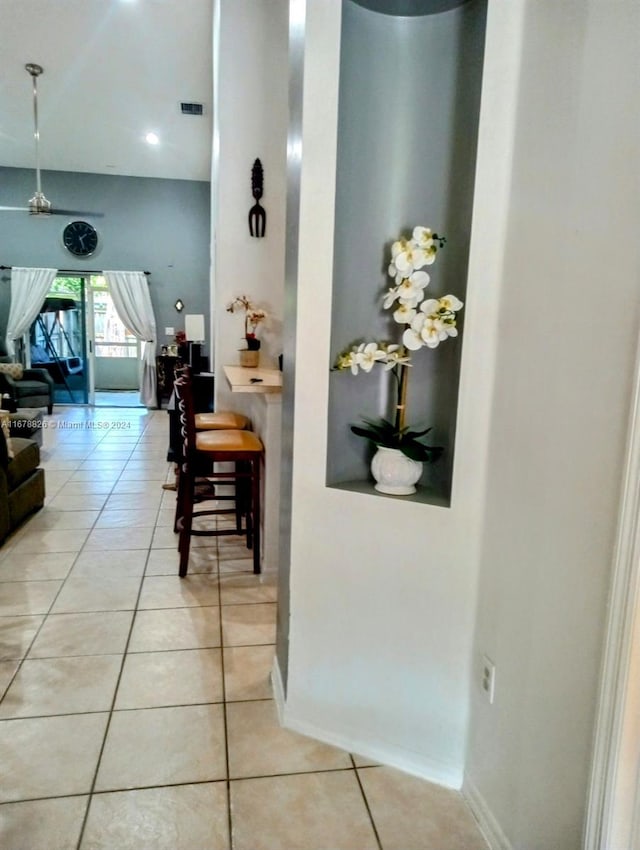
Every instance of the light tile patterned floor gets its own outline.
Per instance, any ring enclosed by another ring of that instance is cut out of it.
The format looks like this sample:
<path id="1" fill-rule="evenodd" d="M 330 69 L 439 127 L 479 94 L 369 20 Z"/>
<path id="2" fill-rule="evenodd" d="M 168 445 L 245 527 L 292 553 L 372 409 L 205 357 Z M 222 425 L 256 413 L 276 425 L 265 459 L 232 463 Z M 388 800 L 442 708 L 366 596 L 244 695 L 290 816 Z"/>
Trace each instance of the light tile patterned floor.
<path id="1" fill-rule="evenodd" d="M 175 493 L 161 490 L 161 482 L 172 476 L 166 460 L 168 421 L 165 411 L 57 408 L 44 433 L 42 456 L 47 478 L 47 505 L 0 548 L 0 845 L 7 850 L 315 850 L 487 850 L 464 801 L 458 795 L 279 727 L 269 679 L 275 642 L 276 584 L 273 576 L 254 577 L 241 539 L 198 538 L 191 554 L 189 577 L 179 580 L 172 521 Z"/>

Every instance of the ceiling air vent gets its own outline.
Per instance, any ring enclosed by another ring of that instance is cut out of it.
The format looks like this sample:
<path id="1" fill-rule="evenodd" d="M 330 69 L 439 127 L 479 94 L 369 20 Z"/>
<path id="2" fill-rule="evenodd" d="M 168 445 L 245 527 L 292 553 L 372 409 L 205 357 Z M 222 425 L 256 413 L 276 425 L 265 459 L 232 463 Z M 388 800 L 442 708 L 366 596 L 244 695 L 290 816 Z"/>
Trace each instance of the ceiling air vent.
<path id="1" fill-rule="evenodd" d="M 199 103 L 187 102 L 181 102 L 180 106 L 182 114 L 189 115 L 194 115 L 198 116 L 203 114 L 203 104 Z"/>

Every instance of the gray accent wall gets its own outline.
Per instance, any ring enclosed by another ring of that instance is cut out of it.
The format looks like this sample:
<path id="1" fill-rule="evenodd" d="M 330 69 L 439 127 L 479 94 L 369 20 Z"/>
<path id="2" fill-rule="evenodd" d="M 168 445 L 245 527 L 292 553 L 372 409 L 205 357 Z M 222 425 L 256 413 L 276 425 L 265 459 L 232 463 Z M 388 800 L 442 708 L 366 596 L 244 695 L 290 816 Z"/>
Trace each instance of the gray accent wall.
<path id="1" fill-rule="evenodd" d="M 150 292 L 157 322 L 159 346 L 173 340 L 164 336 L 164 327 L 184 328 L 184 313 L 205 314 L 205 327 L 209 328 L 209 300 L 210 186 L 209 182 L 157 179 L 50 171 L 42 174 L 43 192 L 55 207 L 105 213 L 102 218 L 87 215 L 32 217 L 26 212 L 0 211 L 0 265 L 46 267 L 75 270 L 150 270 Z M 24 206 L 35 191 L 34 170 L 0 167 L 0 204 L 4 206 Z M 98 229 L 100 241 L 96 254 L 84 259 L 74 257 L 62 245 L 62 231 L 68 222 L 76 219 L 88 220 Z M 0 278 L 0 339 L 4 341 L 9 305 L 10 277 L 5 271 Z M 186 309 L 179 315 L 173 306 L 179 296 Z"/>

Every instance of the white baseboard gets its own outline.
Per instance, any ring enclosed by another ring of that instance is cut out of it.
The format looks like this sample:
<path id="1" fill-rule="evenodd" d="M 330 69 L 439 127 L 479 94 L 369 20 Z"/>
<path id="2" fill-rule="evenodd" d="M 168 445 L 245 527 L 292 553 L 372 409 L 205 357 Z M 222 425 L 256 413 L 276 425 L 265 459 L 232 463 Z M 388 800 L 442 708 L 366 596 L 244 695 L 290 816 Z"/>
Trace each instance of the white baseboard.
<path id="1" fill-rule="evenodd" d="M 271 677 L 279 721 L 282 726 L 307 736 L 371 760 L 371 762 L 394 767 L 404 772 L 448 788 L 459 790 L 462 783 L 462 772 L 457 766 L 425 760 L 403 750 L 382 744 L 372 746 L 370 742 L 360 740 L 355 736 L 328 731 L 296 716 L 286 703 L 281 675 L 277 659 L 274 659 Z"/>
<path id="2" fill-rule="evenodd" d="M 474 816 L 491 850 L 515 850 L 504 834 L 499 824 L 485 800 L 469 776 L 465 773 L 462 789 L 462 793 Z"/>
<path id="3" fill-rule="evenodd" d="M 285 695 L 283 682 L 281 672 L 279 666 L 277 655 L 274 658 L 271 674 L 271 680 L 273 688 L 274 698 L 277 710 L 278 720 L 281 726 L 284 726 L 285 699 Z"/>

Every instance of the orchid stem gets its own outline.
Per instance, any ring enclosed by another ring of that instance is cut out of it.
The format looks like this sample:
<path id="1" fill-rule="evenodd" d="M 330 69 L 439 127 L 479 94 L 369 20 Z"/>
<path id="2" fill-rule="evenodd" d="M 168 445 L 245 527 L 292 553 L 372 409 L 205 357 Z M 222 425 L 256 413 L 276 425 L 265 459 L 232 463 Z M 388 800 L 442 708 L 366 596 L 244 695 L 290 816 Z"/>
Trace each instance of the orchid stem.
<path id="1" fill-rule="evenodd" d="M 398 402 L 396 407 L 395 426 L 395 430 L 399 433 L 404 429 L 405 425 L 406 402 L 408 379 L 408 368 L 404 363 L 398 366 L 399 371 Z"/>

